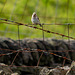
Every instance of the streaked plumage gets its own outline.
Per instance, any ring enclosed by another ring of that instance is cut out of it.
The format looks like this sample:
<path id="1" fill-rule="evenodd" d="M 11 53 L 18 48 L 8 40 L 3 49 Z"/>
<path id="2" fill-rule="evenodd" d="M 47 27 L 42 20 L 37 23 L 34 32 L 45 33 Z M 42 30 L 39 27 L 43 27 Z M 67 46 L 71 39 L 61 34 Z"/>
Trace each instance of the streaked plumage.
<path id="1" fill-rule="evenodd" d="M 36 13 L 34 12 L 32 15 L 32 16 L 31 20 L 33 24 L 39 24 L 41 26 L 39 18 L 38 18 Z"/>

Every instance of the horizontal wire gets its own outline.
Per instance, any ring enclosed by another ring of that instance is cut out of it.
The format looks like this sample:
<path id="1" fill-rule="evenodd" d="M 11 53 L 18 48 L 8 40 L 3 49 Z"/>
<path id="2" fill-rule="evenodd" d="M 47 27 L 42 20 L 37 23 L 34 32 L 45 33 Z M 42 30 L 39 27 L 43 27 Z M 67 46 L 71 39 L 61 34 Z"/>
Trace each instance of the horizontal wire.
<path id="1" fill-rule="evenodd" d="M 0 56 L 4 56 L 4 55 L 10 55 L 17 52 L 22 52 L 23 50 L 29 50 L 27 52 L 36 52 L 39 51 L 39 52 L 43 52 L 48 54 L 50 54 L 58 57 L 69 60 L 69 61 L 73 61 L 71 59 L 64 57 L 46 50 L 40 50 L 40 49 L 30 49 L 30 48 L 24 48 L 24 49 L 20 49 L 16 51 L 14 51 L 10 53 L 7 53 L 7 54 L 0 54 Z M 35 50 L 33 51 L 33 50 Z M 25 52 L 26 52 L 26 51 Z"/>
<path id="2" fill-rule="evenodd" d="M 75 38 L 62 34 L 51 31 L 40 28 L 36 27 L 30 26 L 27 24 L 25 24 L 17 22 L 12 21 L 5 19 L 0 18 L 0 20 L 2 20 L 12 22 L 17 24 L 15 25 L 22 25 L 32 28 L 42 30 L 48 33 L 56 34 L 62 36 L 70 38 L 75 40 Z M 68 25 L 72 25 L 70 23 L 66 23 Z M 32 25 L 33 25 L 33 24 L 32 23 Z"/>
<path id="3" fill-rule="evenodd" d="M 62 56 L 58 55 L 54 53 L 48 53 L 51 52 L 71 52 L 69 51 L 74 52 L 75 52 L 74 50 L 67 50 L 63 51 L 49 50 L 49 51 L 37 49 L 28 49 L 30 48 L 26 49 L 28 48 L 20 49 L 16 50 L 18 51 L 14 50 L 16 51 L 5 49 L 1 49 L 0 47 L 0 50 L 4 50 L 13 51 L 10 53 L 4 54 L 0 55 L 0 56 L 4 55 L 8 55 L 12 54 L 16 52 L 22 52 L 23 50 L 27 50 L 24 52 L 37 52 L 37 51 L 46 53 L 54 55 L 58 57 L 72 61 L 72 60 Z M 4 20 L 7 21 L 16 23 L 15 26 L 16 24 L 23 25 L 33 28 L 37 29 L 42 30 L 48 33 L 51 33 L 63 36 L 73 39 L 75 39 L 75 38 L 71 37 L 61 34 L 54 32 L 53 32 L 39 28 L 30 26 L 28 25 L 35 25 L 33 24 L 24 24 L 12 21 L 8 20 Z M 75 23 L 64 23 L 60 24 L 54 23 L 48 24 L 42 23 L 42 25 L 75 25 Z M 15 67 L 34 67 L 32 68 L 36 67 L 40 67 L 38 66 L 21 66 L 9 65 L 10 67 L 14 66 Z M 4 23 L 11 24 L 11 23 L 4 22 L 0 22 L 0 23 Z M 27 51 L 29 50 L 35 50 L 33 51 Z M 2 20 L 1 17 L 0 19 Z M 0 66 L 2 66 L 1 64 Z M 5 66 L 4 64 L 3 66 Z M 50 68 L 52 68 L 51 66 Z M 58 18 L 57 17 L 57 19 L 58 19 Z M 65 17 L 65 19 L 66 19 L 66 18 Z M 6 66 L 7 66 L 7 65 L 6 64 Z"/>
<path id="4" fill-rule="evenodd" d="M 48 33 L 51 33 L 63 36 L 73 39 L 75 39 L 75 38 L 71 37 L 61 34 L 54 32 L 46 30 L 39 28 L 31 26 L 28 26 L 28 24 L 25 24 L 12 21 L 5 19 L 0 18 L 2 20 L 15 23 L 19 25 L 25 25 L 25 26 L 37 29 L 42 30 Z M 51 54 L 59 57 L 65 59 L 70 60 L 72 60 L 65 57 L 63 57 L 59 55 L 53 53 L 49 53 Z M 14 52 L 6 54 L 8 55 L 16 52 L 18 51 L 14 51 Z M 69 23 L 66 24 L 69 25 Z M 21 50 L 23 50 L 22 48 Z M 3 55 L 5 55 L 4 53 Z M 44 51 L 43 50 L 43 52 L 44 52 Z M 1 54 L 1 56 L 2 56 L 2 55 Z"/>
<path id="5" fill-rule="evenodd" d="M 39 67 L 41 69 L 45 67 L 49 68 L 50 69 L 56 69 L 61 70 L 59 69 L 63 70 L 65 68 L 61 67 L 55 67 L 57 68 L 46 66 L 27 66 L 25 65 L 21 66 L 9 65 L 0 65 L 0 66 L 7 67 L 25 67 L 38 68 Z M 67 71 L 71 69 L 70 68 L 68 69 L 67 70 Z M 74 71 L 75 71 L 75 69 L 71 70 Z"/>
<path id="6" fill-rule="evenodd" d="M 43 68 L 43 66 L 25 66 L 27 65 L 20 66 L 10 65 L 0 65 L 0 66 L 7 67 L 30 67 L 35 68 L 33 67 L 37 68 L 38 67 Z M 44 66 L 45 67 L 50 68 L 54 68 L 52 67 Z M 57 69 L 57 68 L 56 67 L 56 69 Z"/>
<path id="7" fill-rule="evenodd" d="M 75 50 L 58 50 L 60 51 L 54 50 L 48 50 L 48 52 L 75 52 Z M 22 49 L 14 50 L 8 49 L 4 49 L 0 48 L 0 50 L 12 51 L 17 51 Z M 40 50 L 41 52 L 41 49 L 35 49 L 25 48 L 22 50 Z M 42 50 L 45 51 L 47 50 Z"/>
<path id="8" fill-rule="evenodd" d="M 57 68 L 46 66 L 27 66 L 25 65 L 21 66 L 9 65 L 0 65 L 0 66 L 7 67 L 26 67 L 37 68 L 39 67 L 41 69 L 45 67 L 49 68 L 50 69 L 58 69 L 58 70 L 62 69 L 63 71 L 63 67 L 55 67 Z M 67 71 L 71 69 L 70 68 L 68 69 L 67 70 Z M 75 69 L 72 70 L 75 71 Z"/>

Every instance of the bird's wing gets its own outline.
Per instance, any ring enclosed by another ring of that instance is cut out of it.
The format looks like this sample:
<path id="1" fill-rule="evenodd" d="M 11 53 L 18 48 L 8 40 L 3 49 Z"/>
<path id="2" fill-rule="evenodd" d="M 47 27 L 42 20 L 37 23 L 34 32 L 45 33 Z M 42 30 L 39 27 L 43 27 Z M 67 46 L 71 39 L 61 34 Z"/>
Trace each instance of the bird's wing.
<path id="1" fill-rule="evenodd" d="M 38 17 L 37 17 L 39 24 L 40 22 L 40 21 Z"/>
<path id="2" fill-rule="evenodd" d="M 41 25 L 39 18 L 37 17 L 40 27 Z"/>

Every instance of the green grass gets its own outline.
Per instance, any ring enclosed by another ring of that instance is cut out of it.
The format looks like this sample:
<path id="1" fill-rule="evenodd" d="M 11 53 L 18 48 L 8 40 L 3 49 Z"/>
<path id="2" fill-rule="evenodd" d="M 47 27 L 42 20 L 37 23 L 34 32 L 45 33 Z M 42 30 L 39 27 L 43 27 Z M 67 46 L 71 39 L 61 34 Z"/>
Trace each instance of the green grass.
<path id="1" fill-rule="evenodd" d="M 39 16 L 41 23 L 55 23 L 56 20 L 56 23 L 75 23 L 75 20 L 72 18 L 75 18 L 75 0 L 70 0 L 69 4 L 69 8 L 67 9 L 67 4 L 68 6 L 67 0 L 58 0 L 58 3 L 57 1 L 56 3 L 57 0 L 39 0 L 39 2 L 36 0 L 17 0 L 15 7 L 14 9 L 14 4 L 16 0 L 7 0 L 5 7 L 4 6 L 5 0 L 0 0 L 0 13 L 1 11 L 2 10 L 2 14 L 1 12 L 0 14 L 0 18 L 12 19 L 11 20 L 23 23 L 31 23 L 31 17 L 32 13 L 36 10 L 37 11 L 37 15 Z M 0 23 L 0 31 L 6 31 L 7 28 L 7 32 L 6 33 L 4 32 L 0 32 L 0 36 L 9 37 L 9 38 L 18 39 L 18 26 L 12 25 L 10 24 Z M 19 27 L 20 31 L 19 29 L 20 37 L 21 39 L 26 38 L 42 38 L 42 31 L 40 30 L 35 29 L 26 27 L 27 26 L 21 26 Z M 46 25 L 45 24 L 44 29 L 49 30 L 55 32 L 61 33 L 65 35 L 68 35 L 68 27 L 64 25 L 60 26 L 62 25 Z M 61 39 L 62 37 L 58 35 L 54 35 L 50 33 L 50 34 L 45 32 L 45 38 L 55 37 L 56 38 Z M 74 34 L 75 29 L 74 25 L 70 25 L 70 36 L 75 37 L 75 32 Z M 68 9 L 68 14 L 67 16 L 67 11 Z M 0 20 L 0 22 L 4 22 L 2 21 Z M 66 39 L 68 38 L 63 37 Z M 39 27 L 41 26 L 36 26 Z M 57 16 L 56 14 L 57 12 Z M 68 17 L 68 21 L 67 19 Z M 3 8 L 3 11 L 2 9 Z M 62 18 L 64 19 L 61 19 Z"/>

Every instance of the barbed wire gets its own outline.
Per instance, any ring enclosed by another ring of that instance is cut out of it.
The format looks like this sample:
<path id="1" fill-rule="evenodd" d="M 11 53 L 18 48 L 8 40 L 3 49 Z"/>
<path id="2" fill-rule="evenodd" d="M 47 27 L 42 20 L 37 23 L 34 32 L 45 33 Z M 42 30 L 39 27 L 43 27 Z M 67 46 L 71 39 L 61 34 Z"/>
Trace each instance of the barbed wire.
<path id="1" fill-rule="evenodd" d="M 42 58 L 43 53 L 51 54 L 50 54 L 60 58 L 63 58 L 64 59 L 63 64 L 64 66 L 65 60 L 74 61 L 68 58 L 66 56 L 62 56 L 52 52 L 75 52 L 75 50 L 65 50 L 63 51 L 63 50 L 56 51 L 56 50 L 49 50 L 47 51 L 47 50 L 40 50 L 40 49 L 30 49 L 30 48 L 18 49 L 18 50 L 2 49 L 0 48 L 0 50 L 12 51 L 8 53 L 5 53 L 5 54 L 0 54 L 0 56 L 3 56 L 3 55 L 10 55 L 14 53 L 18 53 L 15 56 L 11 64 L 9 65 L 10 67 L 15 66 L 15 67 L 38 67 L 40 62 L 40 60 Z M 55 19 L 55 23 L 49 23 L 49 24 L 41 23 L 43 27 L 43 25 L 67 25 L 68 26 L 68 36 L 67 35 L 61 34 L 60 33 L 57 33 L 52 31 L 46 30 L 42 28 L 34 27 L 34 24 L 23 24 L 23 23 L 19 23 L 19 22 L 12 21 L 7 19 L 2 19 L 1 17 L 0 20 L 2 20 L 2 21 L 6 21 L 6 22 L 0 22 L 0 23 L 6 23 L 6 24 L 18 25 L 18 39 L 20 40 L 19 25 L 23 25 L 31 28 L 38 29 L 43 31 L 43 39 L 44 39 L 44 32 L 55 34 L 62 36 L 62 37 L 67 37 L 68 38 L 68 42 L 70 40 L 70 38 L 75 40 L 75 38 L 69 36 L 69 27 L 70 25 L 75 25 L 75 23 L 68 23 L 68 20 L 67 23 L 56 23 L 56 19 L 60 19 L 60 18 L 57 17 L 57 9 L 58 9 L 58 0 L 57 0 L 57 4 L 56 4 L 56 14 L 54 18 Z M 19 52 L 23 52 L 24 51 L 24 52 L 42 52 L 39 59 L 38 59 L 37 66 L 15 66 L 15 65 L 13 65 L 14 61 L 16 60 L 16 58 L 19 53 Z M 68 9 L 69 7 L 68 6 L 69 5 L 69 0 L 67 0 L 68 2 L 67 3 L 68 3 L 68 5 L 67 5 L 67 18 L 61 18 L 61 19 L 67 19 L 67 20 L 72 19 L 74 20 L 75 18 L 68 18 Z M 43 18 L 46 18 L 49 19 L 49 18 L 51 19 L 51 18 L 53 18 L 53 17 L 47 17 L 47 16 L 39 16 Z M 22 16 L 22 19 L 25 16 L 23 11 L 23 14 L 21 15 Z M 25 11 L 25 9 L 28 2 L 27 1 L 24 10 Z M 20 41 L 19 41 L 19 46 L 20 46 L 20 48 L 21 48 Z M 1 11 L 1 14 L 4 7 L 3 7 Z M 47 12 L 45 12 L 45 15 L 46 15 Z M 6 1 L 4 5 L 5 7 Z M 45 10 L 47 10 L 46 8 Z M 11 16 L 12 16 L 12 13 Z M 28 15 L 31 16 L 31 15 Z M 7 1 L 7 0 L 6 0 Z M 16 1 L 17 1 L 17 0 Z M 28 1 L 28 0 L 27 0 Z M 47 4 L 46 4 L 47 5 Z M 46 7 L 47 8 L 47 7 Z M 13 14 L 14 15 L 14 14 Z M 16 14 L 15 14 L 16 15 Z M 10 18 L 11 19 L 11 18 Z M 44 40 L 43 40 L 44 41 Z M 70 44 L 69 44 L 70 45 Z M 1 66 L 1 65 L 0 66 Z"/>
<path id="2" fill-rule="evenodd" d="M 12 51 L 24 50 L 33 50 L 31 51 L 35 50 L 35 52 L 38 50 L 42 51 L 39 49 L 33 49 L 27 48 L 15 50 L 7 49 L 0 48 L 0 50 Z M 47 50 L 49 52 L 75 52 L 75 50 L 57 50 L 59 51 L 55 50 Z M 46 51 L 46 50 L 42 50 L 45 51 Z"/>
<path id="3" fill-rule="evenodd" d="M 19 23 L 18 25 L 18 34 L 19 44 L 18 44 L 21 49 L 20 37 L 19 31 L 20 33 L 19 28 Z M 27 0 L 25 5 L 24 8 L 24 9 L 21 20 L 23 19 L 25 10 L 27 6 L 27 4 L 29 0 Z M 12 66 L 14 62 L 19 54 L 19 51 L 18 51 L 15 56 L 11 64 Z"/>
<path id="4" fill-rule="evenodd" d="M 64 70 L 63 67 L 55 67 L 57 68 L 46 66 L 27 66 L 25 65 L 21 66 L 9 65 L 0 65 L 1 66 L 6 67 L 10 66 L 8 67 L 15 67 L 19 68 L 17 67 L 27 68 L 25 67 L 37 68 L 39 67 L 41 69 L 45 67 L 47 67 L 49 69 L 54 69 L 61 70 L 59 69 Z M 65 70 L 67 71 L 71 69 L 69 68 L 67 69 Z M 75 71 L 75 69 L 71 70 L 74 71 Z M 11 68 L 10 70 L 12 71 Z"/>
<path id="5" fill-rule="evenodd" d="M 17 52 L 17 53 L 14 58 L 10 66 L 12 67 L 15 60 L 18 54 L 18 53 L 23 52 L 23 50 L 25 52 L 42 52 L 42 55 L 41 53 L 39 60 L 38 58 L 37 66 L 38 68 L 40 61 L 40 60 L 42 57 L 43 53 L 50 54 L 63 59 L 66 60 L 70 61 L 70 62 L 74 61 L 64 56 L 59 55 L 48 51 L 46 50 L 35 49 L 25 48 L 24 49 L 20 49 L 16 51 L 14 51 L 10 53 L 5 54 L 1 54 L 0 56 L 6 55 L 10 55 Z M 25 66 L 26 67 L 32 67 L 30 66 Z M 21 67 L 20 65 L 19 67 Z M 12 51 L 12 50 L 11 49 L 11 51 Z M 25 51 L 24 50 L 25 50 L 27 51 Z M 34 67 L 34 66 L 33 65 L 33 67 Z M 24 66 L 23 66 L 23 67 L 24 67 Z"/>
<path id="6" fill-rule="evenodd" d="M 31 28 L 38 29 L 44 31 L 48 33 L 56 34 L 62 36 L 73 39 L 75 40 L 75 38 L 62 34 L 51 31 L 40 28 L 33 26 L 35 27 L 29 25 L 35 25 L 33 24 L 25 24 L 13 21 L 7 20 L 9 19 L 4 19 L 0 18 L 0 20 L 9 21 L 7 22 L 17 23 L 14 25 L 21 25 L 26 26 Z M 67 25 L 71 25 L 72 24 L 66 23 Z M 44 25 L 43 23 L 42 25 Z"/>
<path id="7" fill-rule="evenodd" d="M 45 67 L 47 67 L 49 69 L 56 69 L 60 70 L 60 69 L 64 70 L 63 67 L 55 67 L 57 68 L 46 66 L 27 66 L 25 65 L 21 66 L 9 65 L 0 65 L 1 66 L 6 67 L 10 66 L 11 67 L 21 67 L 25 68 L 25 67 L 38 68 L 39 67 L 41 69 Z M 70 68 L 68 69 L 67 70 L 67 71 L 71 69 Z M 74 71 L 75 71 L 75 69 L 71 70 Z M 10 70 L 12 71 L 11 68 Z"/>
<path id="8" fill-rule="evenodd" d="M 64 50 L 60 51 L 52 50 L 47 50 L 49 51 L 45 50 L 35 49 L 26 48 L 15 50 L 5 49 L 1 49 L 0 47 L 0 51 L 1 50 L 13 51 L 11 53 L 1 54 L 0 55 L 1 56 L 6 55 L 10 55 L 17 52 L 23 52 L 23 51 L 26 52 L 38 52 L 36 51 L 43 52 L 49 54 L 51 54 L 60 58 L 66 59 L 72 61 L 71 59 L 61 56 L 57 54 L 51 52 L 68 52 L 72 51 L 70 52 L 75 52 L 75 50 L 68 50 L 62 51 Z M 24 50 L 25 50 L 26 51 L 24 51 Z"/>
<path id="9" fill-rule="evenodd" d="M 38 68 L 38 67 L 41 68 L 46 67 L 50 69 L 50 68 L 53 69 L 53 67 L 45 66 L 27 66 L 25 65 L 21 66 L 9 65 L 0 65 L 1 66 L 6 67 L 10 66 L 11 67 L 30 67 L 35 68 L 33 67 Z M 57 68 L 56 67 L 56 69 L 57 69 Z"/>

